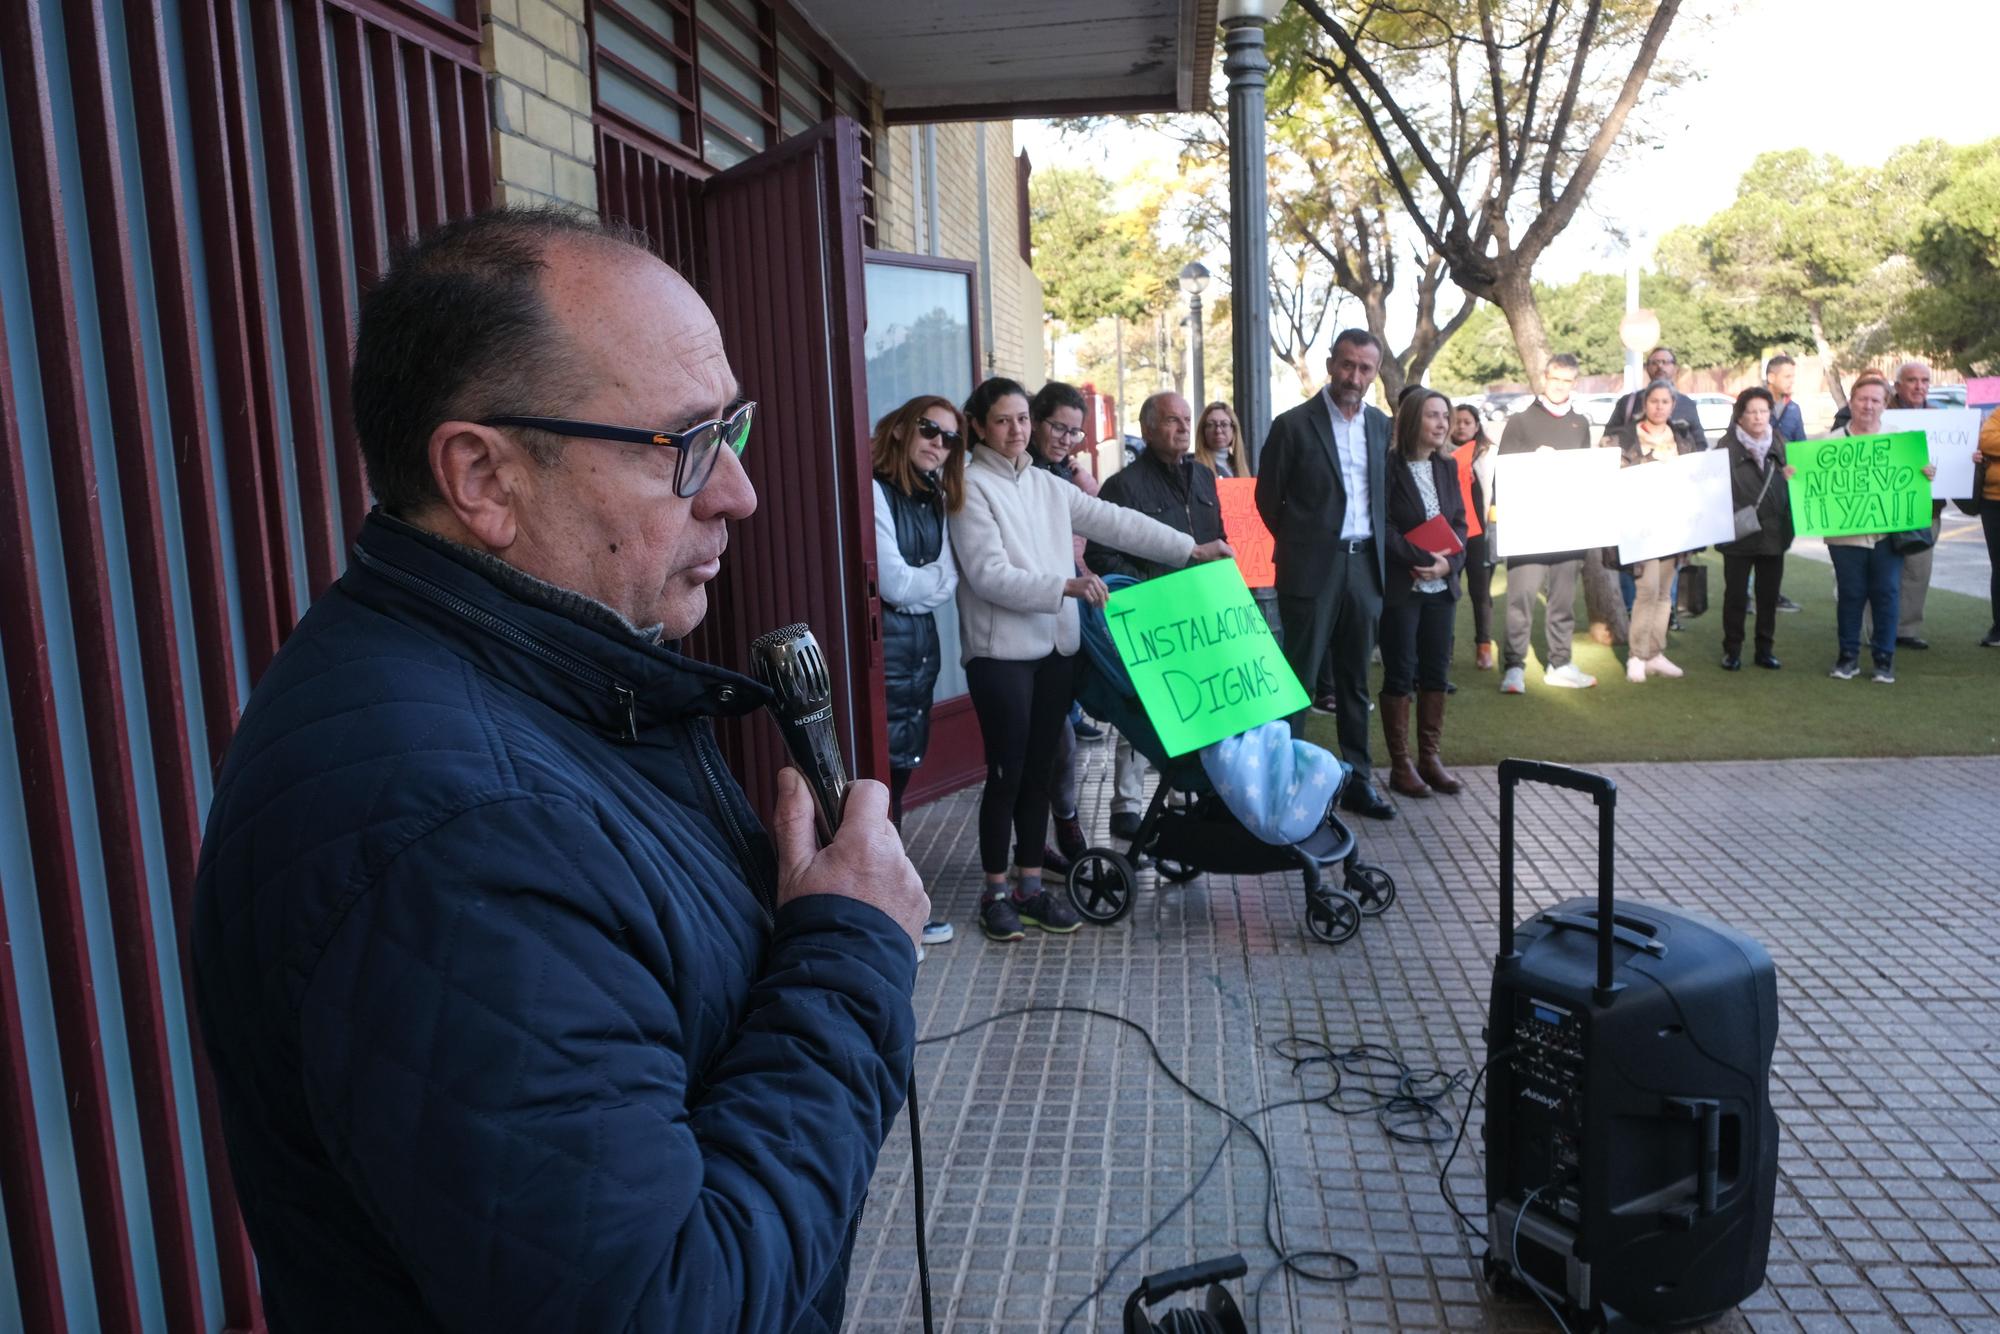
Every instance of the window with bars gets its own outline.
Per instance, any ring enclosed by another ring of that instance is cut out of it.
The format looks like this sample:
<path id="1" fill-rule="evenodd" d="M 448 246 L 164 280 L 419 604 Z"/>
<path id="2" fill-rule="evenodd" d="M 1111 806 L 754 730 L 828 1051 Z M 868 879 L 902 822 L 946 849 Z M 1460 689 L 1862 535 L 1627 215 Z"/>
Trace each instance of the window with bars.
<path id="1" fill-rule="evenodd" d="M 862 128 L 865 243 L 876 244 L 875 148 L 869 92 L 862 79 L 780 0 L 596 0 L 590 8 L 595 108 L 599 123 L 647 148 L 718 171 L 737 164 L 839 113 L 854 119 Z"/>

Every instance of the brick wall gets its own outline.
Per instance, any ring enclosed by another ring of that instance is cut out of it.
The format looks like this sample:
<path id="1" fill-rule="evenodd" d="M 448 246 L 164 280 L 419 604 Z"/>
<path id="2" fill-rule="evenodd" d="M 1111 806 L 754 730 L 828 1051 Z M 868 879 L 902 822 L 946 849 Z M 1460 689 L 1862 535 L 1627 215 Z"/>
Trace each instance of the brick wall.
<path id="1" fill-rule="evenodd" d="M 595 213 L 598 207 L 584 0 L 484 0 L 482 59 L 493 75 L 494 159 L 502 203 L 563 202 Z"/>
<path id="2" fill-rule="evenodd" d="M 939 254 L 990 266 L 991 340 L 982 328 L 983 373 L 1009 376 L 1035 388 L 1045 375 L 1041 285 L 1030 267 L 1021 260 L 1014 143 L 1011 122 L 993 122 L 986 125 L 988 255 L 980 247 L 979 130 L 975 124 L 952 123 L 936 126 Z M 877 127 L 878 142 L 888 141 L 887 169 L 878 168 L 879 239 L 883 249 L 928 254 L 928 235 L 924 226 L 923 127 Z"/>

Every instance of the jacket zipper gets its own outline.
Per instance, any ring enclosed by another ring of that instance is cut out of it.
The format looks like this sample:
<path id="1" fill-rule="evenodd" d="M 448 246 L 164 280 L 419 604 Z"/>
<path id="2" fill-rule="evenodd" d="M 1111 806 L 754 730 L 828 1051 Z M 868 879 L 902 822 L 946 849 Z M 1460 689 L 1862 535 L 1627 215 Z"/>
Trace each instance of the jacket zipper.
<path id="1" fill-rule="evenodd" d="M 724 826 L 746 877 L 751 883 L 752 891 L 769 927 L 775 926 L 775 899 L 771 888 L 763 883 L 763 877 L 752 855 L 748 840 L 739 825 L 725 789 L 720 782 L 710 756 L 714 743 L 708 727 L 696 724 L 692 728 L 696 742 L 696 750 L 703 773 L 723 819 Z"/>
<path id="2" fill-rule="evenodd" d="M 637 741 L 636 696 L 631 686 L 560 650 L 501 617 L 449 591 L 426 578 L 357 550 L 356 560 L 371 571 L 438 604 L 577 681 L 612 697 L 620 707 L 624 721 L 623 741 Z"/>

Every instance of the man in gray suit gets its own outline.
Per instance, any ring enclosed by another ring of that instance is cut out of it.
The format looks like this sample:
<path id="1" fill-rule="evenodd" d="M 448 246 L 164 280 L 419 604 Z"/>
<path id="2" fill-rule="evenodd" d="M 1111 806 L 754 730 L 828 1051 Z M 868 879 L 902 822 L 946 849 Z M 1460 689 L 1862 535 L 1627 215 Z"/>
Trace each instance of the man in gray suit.
<path id="1" fill-rule="evenodd" d="M 1319 679 L 1322 660 L 1331 660 L 1340 753 L 1355 772 L 1343 796 L 1343 807 L 1375 819 L 1393 819 L 1394 809 L 1375 789 L 1370 774 L 1369 671 L 1379 623 L 1385 577 L 1385 472 L 1391 418 L 1363 401 L 1381 365 L 1382 347 L 1369 331 L 1349 328 L 1337 335 L 1328 359 L 1329 383 L 1321 393 L 1275 418 L 1260 456 L 1255 493 L 1256 507 L 1275 539 L 1276 589 L 1287 658 L 1301 683 L 1311 690 Z M 1304 711 L 1291 720 L 1295 734 L 1303 728 Z"/>

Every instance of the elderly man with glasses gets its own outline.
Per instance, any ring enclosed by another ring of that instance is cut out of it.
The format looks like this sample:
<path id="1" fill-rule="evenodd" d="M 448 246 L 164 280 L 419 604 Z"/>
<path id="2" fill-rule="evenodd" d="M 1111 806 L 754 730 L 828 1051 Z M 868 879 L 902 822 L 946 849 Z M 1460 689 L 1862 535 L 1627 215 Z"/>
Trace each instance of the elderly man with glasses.
<path id="1" fill-rule="evenodd" d="M 1663 379 L 1672 385 L 1677 379 L 1679 368 L 1676 354 L 1672 348 L 1662 345 L 1649 350 L 1644 363 L 1645 375 L 1643 384 L 1648 386 Z M 1676 389 L 1669 421 L 1685 421 L 1705 449 L 1709 441 L 1700 419 L 1697 405 L 1692 398 Z M 1622 396 L 1614 407 L 1607 422 L 1606 431 L 1614 431 L 1643 416 L 1641 402 L 1643 389 Z"/>
<path id="2" fill-rule="evenodd" d="M 1145 398 L 1138 413 L 1145 447 L 1136 460 L 1109 477 L 1102 485 L 1100 497 L 1110 503 L 1137 509 L 1160 522 L 1192 536 L 1196 545 L 1223 540 L 1224 533 L 1215 475 L 1192 456 L 1192 411 L 1186 398 L 1167 390 Z M 1147 763 L 1122 736 L 1116 746 L 1110 828 L 1113 836 L 1129 840 L 1138 834 L 1145 802 L 1144 781 Z M 1092 542 L 1085 550 L 1085 563 L 1100 576 L 1126 575 L 1143 581 L 1174 569 Z"/>
<path id="3" fill-rule="evenodd" d="M 559 212 L 501 210 L 452 223 L 415 243 L 363 301 L 353 365 L 354 420 L 375 499 L 345 575 L 313 605 L 253 691 L 215 788 L 196 889 L 193 978 L 232 1167 L 274 1330 L 835 1330 L 842 1322 L 847 1260 L 878 1150 L 902 1102 L 913 1058 L 915 939 L 929 904 L 888 817 L 887 789 L 856 783 L 833 843 L 819 851 L 804 781 L 787 770 L 768 835 L 724 765 L 711 725 L 764 703 L 760 685 L 676 651 L 702 618 L 734 522 L 750 518 L 757 498 L 740 461 L 753 421 L 710 313 L 686 282 L 631 239 Z"/>

